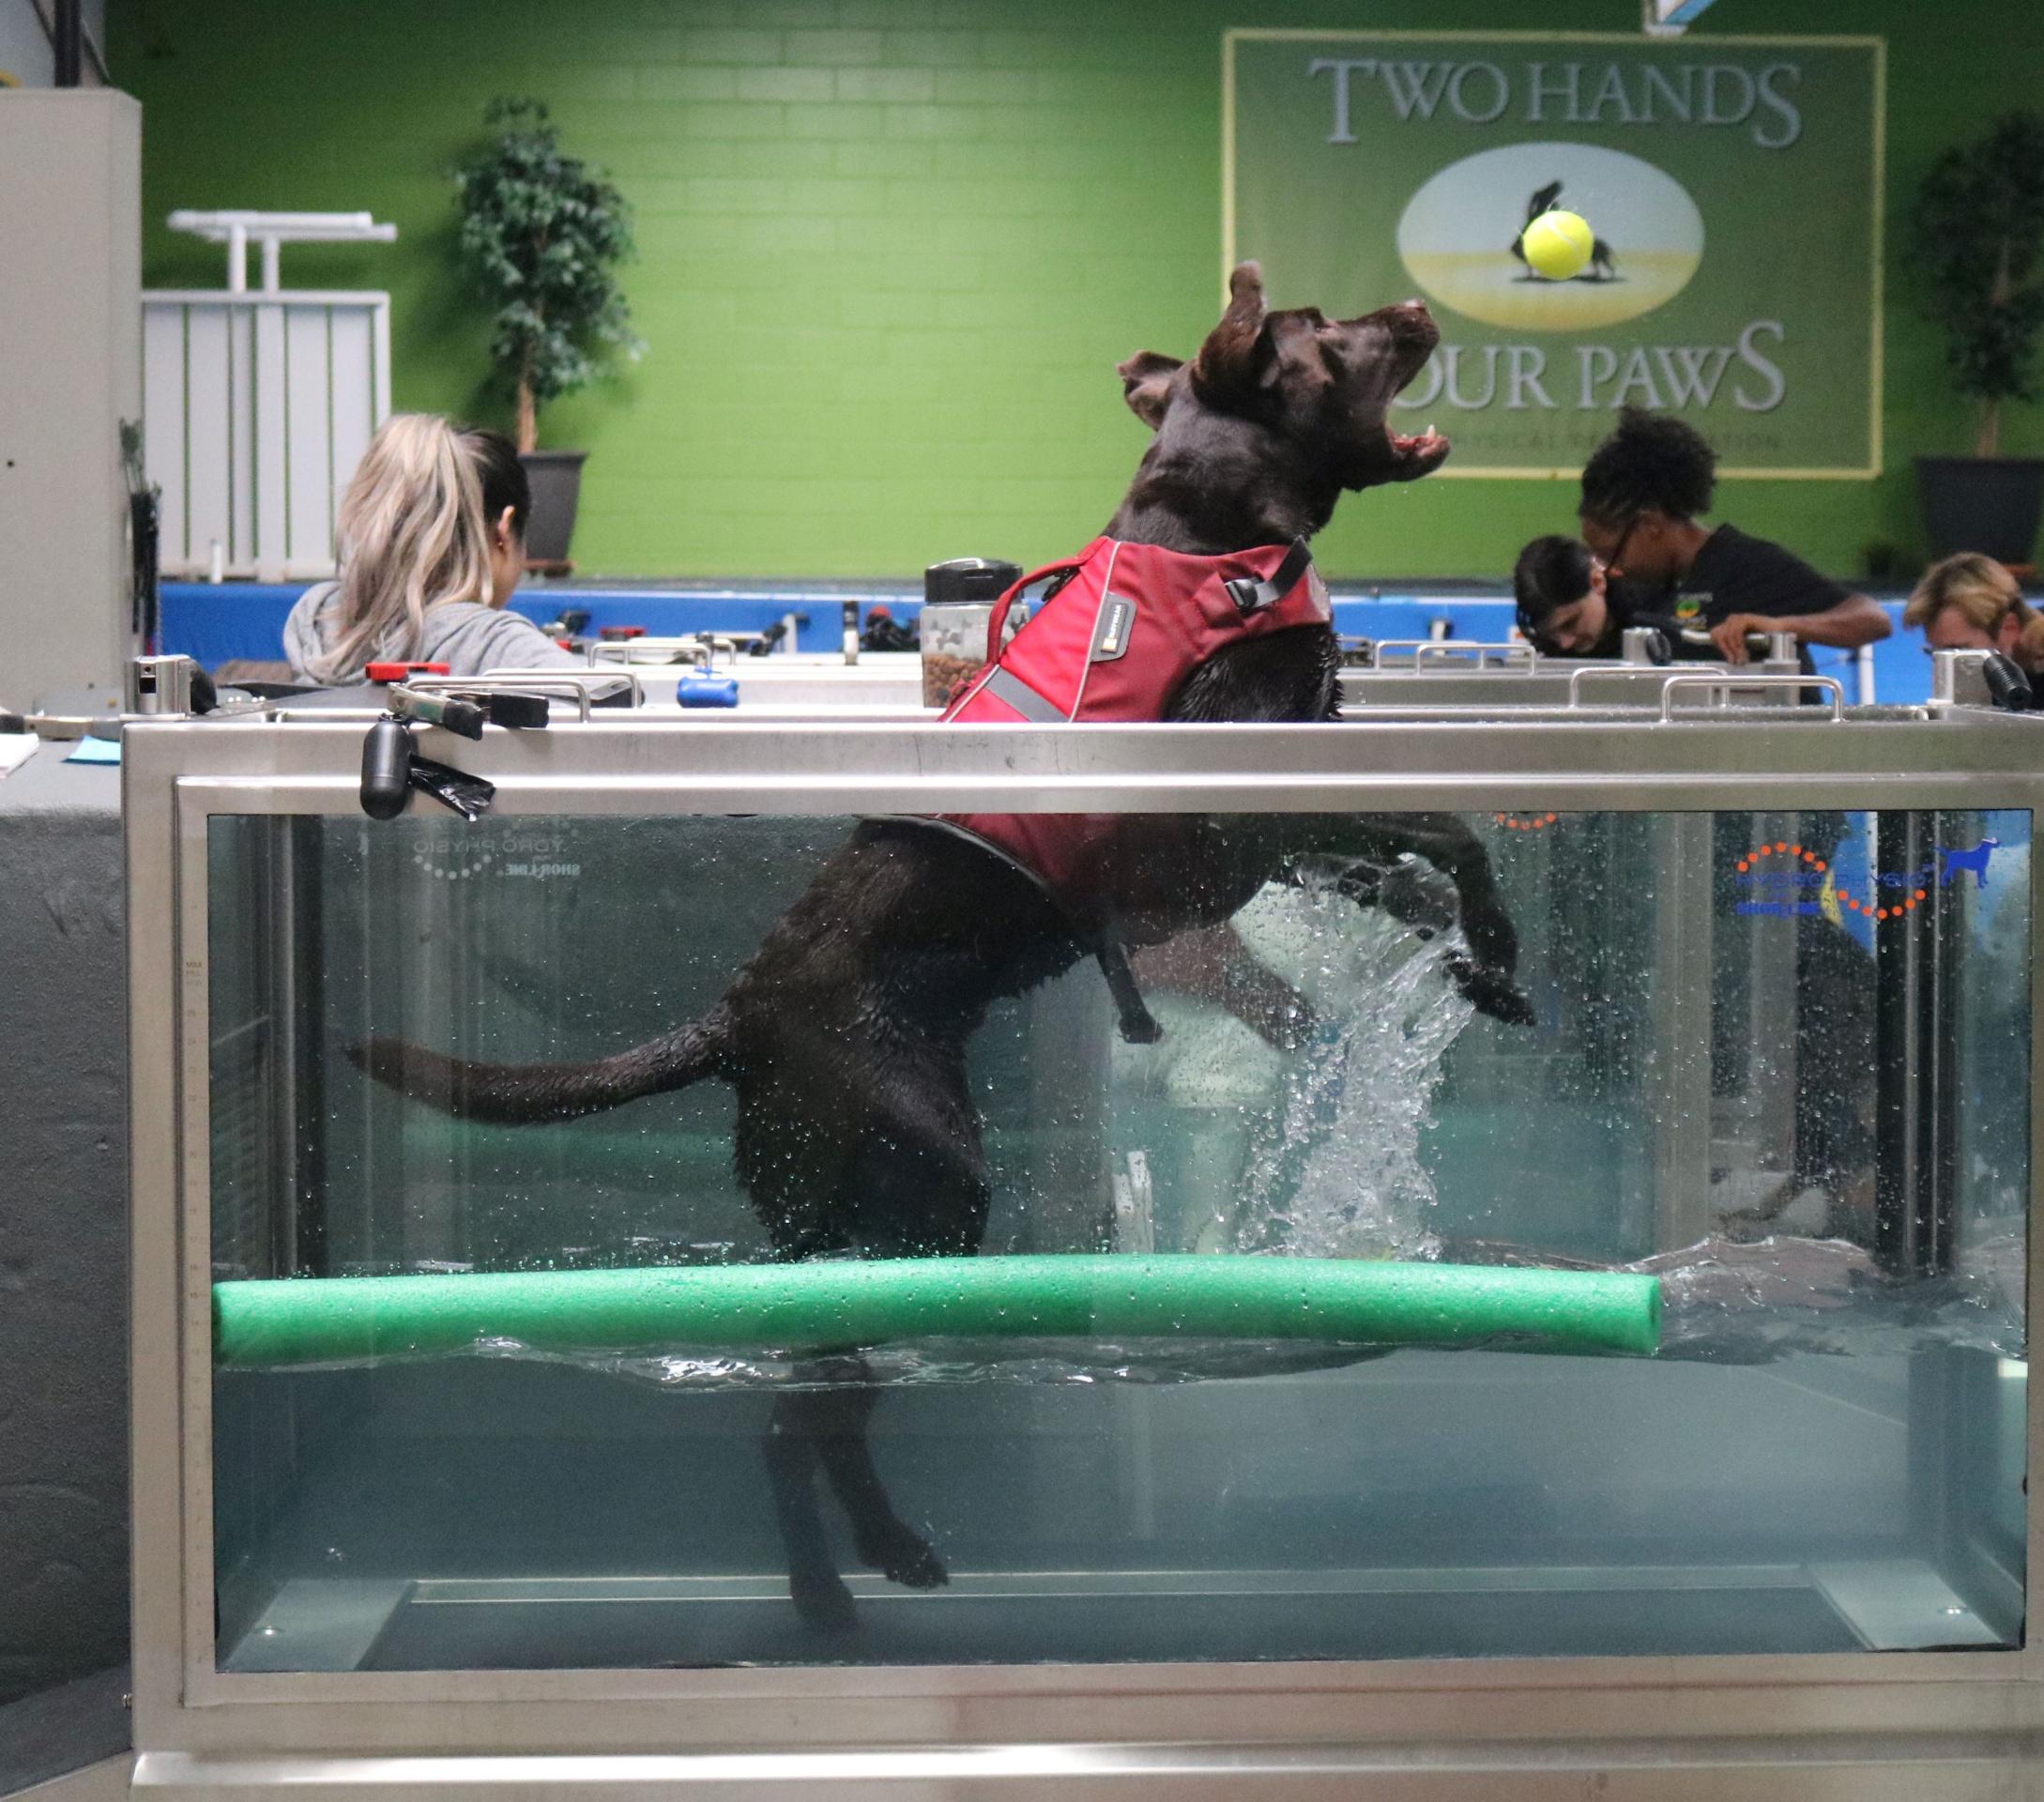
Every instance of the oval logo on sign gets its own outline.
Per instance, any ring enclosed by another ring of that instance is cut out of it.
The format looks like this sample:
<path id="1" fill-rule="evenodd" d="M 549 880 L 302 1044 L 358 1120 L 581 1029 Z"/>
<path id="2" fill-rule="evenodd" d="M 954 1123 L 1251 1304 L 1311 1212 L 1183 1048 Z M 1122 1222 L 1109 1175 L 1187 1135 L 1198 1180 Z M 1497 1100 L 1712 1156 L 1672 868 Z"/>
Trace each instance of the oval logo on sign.
<path id="1" fill-rule="evenodd" d="M 1482 151 L 1441 170 L 1416 191 L 1400 219 L 1396 242 L 1407 270 L 1429 298 L 1483 323 L 1518 330 L 1553 331 L 1594 329 L 1638 317 L 1672 299 L 1691 280 L 1704 253 L 1704 227 L 1699 209 L 1679 182 L 1643 160 L 1600 146 L 1567 143 L 1527 143 Z M 1552 206 L 1575 212 L 1586 220 L 1598 240 L 1591 265 L 1574 278 L 1558 282 L 1537 275 L 1514 252 L 1528 220 Z"/>

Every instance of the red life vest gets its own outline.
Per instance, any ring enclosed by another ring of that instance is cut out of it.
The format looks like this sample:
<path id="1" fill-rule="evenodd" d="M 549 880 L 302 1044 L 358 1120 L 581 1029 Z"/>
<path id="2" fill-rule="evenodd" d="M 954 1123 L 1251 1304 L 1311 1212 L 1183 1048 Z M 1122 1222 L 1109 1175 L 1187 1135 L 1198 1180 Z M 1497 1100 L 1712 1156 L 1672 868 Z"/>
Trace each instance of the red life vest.
<path id="1" fill-rule="evenodd" d="M 943 714 L 945 722 L 1155 722 L 1191 673 L 1226 647 L 1276 632 L 1332 624 L 1331 603 L 1304 541 L 1203 557 L 1101 537 L 1076 557 L 1030 573 L 1000 597 L 989 622 L 988 661 Z M 1174 884 L 1185 864 L 1156 838 L 1203 830 L 1197 816 L 978 814 L 941 817 L 941 823 L 969 834 L 1035 878 L 1085 938 L 1140 944 L 1183 925 L 1187 898 Z M 1000 638 L 1008 611 L 1018 593 L 1047 577 L 1059 583 L 1003 649 Z"/>

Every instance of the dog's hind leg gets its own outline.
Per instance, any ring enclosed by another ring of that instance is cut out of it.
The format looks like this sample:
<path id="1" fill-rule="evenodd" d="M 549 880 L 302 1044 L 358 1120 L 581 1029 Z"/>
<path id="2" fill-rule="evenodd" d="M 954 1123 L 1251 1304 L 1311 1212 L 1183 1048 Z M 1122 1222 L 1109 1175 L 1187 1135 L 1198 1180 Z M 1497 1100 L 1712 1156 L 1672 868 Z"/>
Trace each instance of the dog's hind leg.
<path id="1" fill-rule="evenodd" d="M 880 1394 L 864 1359 L 854 1357 L 842 1360 L 831 1389 L 810 1393 L 802 1398 L 817 1405 L 809 1424 L 824 1474 L 851 1524 L 859 1561 L 906 1587 L 927 1590 L 949 1582 L 943 1561 L 922 1536 L 901 1520 L 872 1460 L 868 1428 Z"/>
<path id="2" fill-rule="evenodd" d="M 837 1568 L 822 1516 L 815 1480 L 822 1439 L 813 1394 L 800 1390 L 784 1393 L 774 1402 L 764 1442 L 765 1462 L 778 1527 L 788 1566 L 790 1597 L 799 1614 L 812 1626 L 841 1632 L 854 1626 L 856 1617 L 853 1599 Z"/>
<path id="3" fill-rule="evenodd" d="M 984 1239 L 992 1193 L 961 1071 L 955 1083 L 938 1076 L 910 1097 L 898 1097 L 892 1121 L 873 1129 L 847 1162 L 840 1184 L 841 1212 L 869 1254 L 890 1257 L 966 1256 L 977 1252 Z M 949 1581 L 944 1563 L 923 1537 L 901 1519 L 872 1459 L 868 1426 L 880 1393 L 863 1358 L 841 1359 L 839 1382 L 803 1397 L 823 1474 L 847 1517 L 860 1561 L 907 1587 L 927 1590 Z"/>
<path id="4" fill-rule="evenodd" d="M 834 1381 L 846 1360 L 798 1363 L 793 1375 L 801 1386 L 785 1391 L 774 1399 L 763 1443 L 765 1468 L 787 1567 L 790 1600 L 806 1624 L 827 1631 L 845 1632 L 857 1624 L 853 1598 L 839 1571 L 823 1517 L 816 1479 L 829 1429 L 832 1391 L 806 1386 Z M 851 1242 L 831 1214 L 833 1172 L 831 1147 L 801 1133 L 770 1124 L 782 1096 L 751 1084 L 741 1088 L 735 1148 L 737 1167 L 771 1241 L 773 1260 L 789 1263 L 847 1251 Z"/>
<path id="5" fill-rule="evenodd" d="M 990 1191 L 961 1069 L 951 1082 L 944 1072 L 919 1071 L 883 1125 L 874 1124 L 834 1172 L 828 1172 L 829 1149 L 765 1131 L 752 1106 L 740 1107 L 740 1164 L 781 1257 L 793 1260 L 858 1242 L 868 1254 L 886 1256 L 963 1255 L 977 1250 L 984 1231 Z M 788 1564 L 790 1596 L 805 1621 L 829 1630 L 846 1630 L 856 1622 L 853 1598 L 837 1568 L 821 1512 L 816 1478 L 819 1470 L 847 1514 L 860 1561 L 909 1588 L 931 1588 L 948 1581 L 941 1558 L 896 1513 L 872 1459 L 867 1429 L 880 1393 L 863 1358 L 851 1353 L 806 1362 L 798 1372 L 805 1386 L 777 1397 L 765 1442 L 766 1465 Z"/>
<path id="6" fill-rule="evenodd" d="M 860 1563 L 909 1588 L 931 1589 L 949 1581 L 943 1563 L 923 1538 L 900 1519 L 872 1461 L 867 1428 L 880 1394 L 866 1360 L 855 1354 L 803 1362 L 797 1373 L 805 1387 L 786 1392 L 775 1401 L 766 1439 L 766 1460 L 778 1525 L 788 1561 L 790 1597 L 805 1622 L 838 1632 L 856 1625 L 855 1601 L 837 1566 L 821 1512 L 816 1480 L 819 1469 L 848 1517 Z"/>

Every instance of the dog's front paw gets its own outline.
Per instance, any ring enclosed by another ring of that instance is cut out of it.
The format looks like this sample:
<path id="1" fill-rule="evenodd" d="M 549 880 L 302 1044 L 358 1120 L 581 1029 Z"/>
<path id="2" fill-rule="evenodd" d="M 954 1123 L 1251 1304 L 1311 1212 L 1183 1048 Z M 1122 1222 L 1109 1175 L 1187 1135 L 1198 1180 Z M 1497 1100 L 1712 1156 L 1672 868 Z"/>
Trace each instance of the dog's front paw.
<path id="1" fill-rule="evenodd" d="M 1466 957 L 1457 956 L 1447 960 L 1447 970 L 1460 990 L 1480 1012 L 1509 1026 L 1532 1027 L 1536 1016 L 1531 1002 L 1507 973 L 1494 968 L 1480 966 Z"/>
<path id="2" fill-rule="evenodd" d="M 858 1550 L 862 1561 L 896 1583 L 911 1589 L 932 1589 L 949 1584 L 948 1571 L 940 1557 L 920 1535 L 897 1520 L 859 1537 Z"/>
<path id="3" fill-rule="evenodd" d="M 1457 899 L 1453 878 L 1408 853 L 1383 874 L 1379 905 L 1395 919 L 1412 927 L 1423 940 L 1452 928 L 1457 917 Z"/>

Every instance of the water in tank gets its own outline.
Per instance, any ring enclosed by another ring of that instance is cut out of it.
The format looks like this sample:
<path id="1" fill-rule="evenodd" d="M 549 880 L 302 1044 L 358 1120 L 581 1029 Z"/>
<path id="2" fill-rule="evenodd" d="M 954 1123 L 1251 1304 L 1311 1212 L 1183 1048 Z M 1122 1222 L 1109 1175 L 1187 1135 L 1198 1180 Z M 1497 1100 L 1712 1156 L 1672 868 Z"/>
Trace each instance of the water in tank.
<path id="1" fill-rule="evenodd" d="M 1584 1355 L 1513 1339 L 1453 1346 L 1091 1336 L 913 1339 L 836 1364 L 757 1345 L 536 1345 L 491 1334 L 460 1350 L 215 1371 L 212 1428 L 219 1666 L 230 1672 L 1847 1652 L 2020 1644 L 2024 1548 L 2024 1219 L 2029 1183 L 2029 821 L 2026 813 L 1546 814 L 1476 818 L 1518 933 L 1530 1027 L 1479 1015 L 1454 979 L 1461 941 L 1438 880 L 1409 863 L 1370 893 L 1325 867 L 1264 890 L 1227 926 L 1143 951 L 1134 974 L 1160 1036 L 1132 1043 L 1092 960 L 993 1007 L 965 1053 L 992 1175 L 985 1253 L 1168 1253 L 1632 1270 L 1660 1276 L 1665 1311 L 1657 1356 Z M 362 817 L 217 816 L 208 846 L 212 1252 L 217 1281 L 758 1263 L 773 1247 L 734 1165 L 732 1089 L 717 1077 L 581 1118 L 514 1124 L 454 1119 L 365 1075 L 363 1046 L 391 1041 L 470 1061 L 580 1063 L 651 1041 L 709 1012 L 853 823 L 791 817 Z M 769 1469 L 786 1396 L 848 1390 L 884 1504 L 928 1559 L 874 1554 L 831 1490 L 831 1443 L 808 1477 L 849 1608 L 794 1606 L 786 1513 Z M 838 1107 L 845 1074 L 824 1062 L 784 1093 L 753 1156 L 770 1161 Z M 816 939 L 875 929 L 861 905 Z"/>

